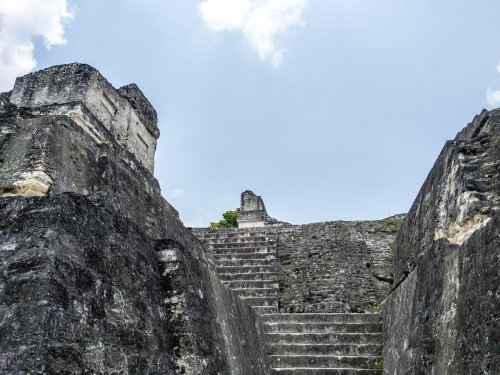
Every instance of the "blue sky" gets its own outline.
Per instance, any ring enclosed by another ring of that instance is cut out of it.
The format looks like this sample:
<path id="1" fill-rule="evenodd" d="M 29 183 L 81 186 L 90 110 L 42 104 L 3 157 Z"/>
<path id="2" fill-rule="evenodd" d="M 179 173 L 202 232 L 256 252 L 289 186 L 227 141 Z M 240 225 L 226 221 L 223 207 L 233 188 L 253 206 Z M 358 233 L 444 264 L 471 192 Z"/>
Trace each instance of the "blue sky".
<path id="1" fill-rule="evenodd" d="M 156 171 L 164 196 L 178 209 L 185 225 L 200 226 L 219 219 L 221 212 L 238 207 L 240 193 L 247 188 L 262 196 L 270 215 L 285 222 L 302 223 L 342 219 L 377 219 L 408 210 L 446 139 L 450 139 L 483 108 L 500 107 L 500 1 L 496 0 L 404 0 L 237 0 L 229 6 L 226 0 L 148 0 L 136 1 L 60 0 L 34 1 L 33 15 L 11 11 L 12 0 L 0 0 L 0 65 L 4 65 L 0 78 L 1 90 L 9 90 L 15 76 L 51 65 L 78 61 L 92 64 L 116 87 L 135 81 L 158 111 L 161 134 L 156 155 Z M 16 47 L 33 44 L 32 59 L 9 60 Z"/>

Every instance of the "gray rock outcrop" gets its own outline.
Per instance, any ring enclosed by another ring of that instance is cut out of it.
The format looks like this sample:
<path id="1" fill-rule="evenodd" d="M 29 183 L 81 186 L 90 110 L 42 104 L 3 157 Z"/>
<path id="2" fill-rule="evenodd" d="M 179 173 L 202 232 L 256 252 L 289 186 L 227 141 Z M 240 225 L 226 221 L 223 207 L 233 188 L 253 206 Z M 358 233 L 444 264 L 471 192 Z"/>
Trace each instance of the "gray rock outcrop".
<path id="1" fill-rule="evenodd" d="M 135 144 L 122 137 L 135 113 L 152 137 L 156 137 L 156 113 L 135 85 L 116 90 L 94 69 L 86 65 L 71 64 L 50 68 L 18 79 L 14 90 L 0 96 L 0 373 L 11 374 L 249 374 L 267 374 L 268 365 L 256 312 L 216 278 L 212 260 L 196 237 L 180 222 L 177 211 L 161 196 L 159 185 L 152 173 L 152 159 Z"/>
<path id="2" fill-rule="evenodd" d="M 245 190 L 241 195 L 241 200 L 240 209 L 237 216 L 238 228 L 245 228 L 262 227 L 276 221 L 268 216 L 264 203 L 261 197 L 256 195 L 250 190 Z"/>
<path id="3" fill-rule="evenodd" d="M 500 374 L 500 285 L 499 272 L 500 242 L 500 110 L 484 111 L 453 140 L 446 143 L 403 223 L 395 244 L 395 289 L 384 303 L 384 350 L 385 370 L 387 374 Z"/>

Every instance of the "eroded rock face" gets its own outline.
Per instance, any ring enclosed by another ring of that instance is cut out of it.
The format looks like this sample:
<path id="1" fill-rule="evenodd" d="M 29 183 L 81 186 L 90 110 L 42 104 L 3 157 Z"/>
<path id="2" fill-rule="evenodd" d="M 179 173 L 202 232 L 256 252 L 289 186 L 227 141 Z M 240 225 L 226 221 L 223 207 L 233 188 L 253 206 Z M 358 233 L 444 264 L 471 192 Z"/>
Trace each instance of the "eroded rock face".
<path id="1" fill-rule="evenodd" d="M 75 63 L 56 66 L 32 73 L 17 79 L 9 98 L 10 102 L 18 107 L 27 108 L 34 112 L 55 115 L 66 115 L 70 117 L 76 122 L 98 142 L 105 142 L 106 137 L 101 126 L 94 126 L 97 120 L 119 143 L 122 147 L 133 153 L 148 170 L 153 171 L 156 142 L 159 135 L 156 112 L 145 96 L 134 83 L 116 90 L 97 70 L 88 65 Z"/>
<path id="2" fill-rule="evenodd" d="M 385 369 L 388 374 L 500 374 L 499 334 L 500 286 L 498 261 L 500 249 L 500 110 L 483 112 L 452 141 L 447 142 L 428 176 L 402 226 L 395 245 L 395 279 L 397 287 L 386 301 L 384 308 L 385 336 Z"/>
<path id="3" fill-rule="evenodd" d="M 163 288 L 154 251 L 154 243 L 136 226 L 111 212 L 99 209 L 86 197 L 74 193 L 33 198 L 13 197 L 0 199 L 0 232 L 2 241 L 0 255 L 1 272 L 0 281 L 0 373 L 69 373 L 92 372 L 155 373 L 175 374 L 175 327 L 167 318 L 170 312 L 162 302 Z"/>
<path id="4" fill-rule="evenodd" d="M 41 99 L 34 84 L 40 80 L 28 78 L 16 95 L 28 101 L 29 106 L 20 109 L 10 101 L 11 93 L 0 95 L 0 373 L 100 374 L 109 373 L 138 374 L 246 374 L 249 368 L 252 374 L 267 374 L 268 366 L 263 344 L 255 333 L 258 316 L 215 278 L 213 263 L 198 240 L 180 221 L 176 210 L 162 197 L 158 183 L 140 157 L 128 149 L 114 132 L 87 108 L 73 103 L 45 103 L 52 100 L 47 91 Z M 124 87 L 120 95 L 139 111 L 145 100 L 135 87 Z M 85 66 L 76 76 L 62 77 L 51 86 L 53 91 L 65 82 L 92 82 L 85 72 L 95 70 Z M 76 105 L 86 119 L 85 126 L 69 113 L 54 115 L 54 108 L 71 110 Z M 156 119 L 156 113 L 147 108 L 143 113 L 143 121 Z"/>
<path id="5" fill-rule="evenodd" d="M 252 259 L 264 255 L 269 252 L 268 262 L 264 261 L 258 263 L 275 269 L 278 287 L 277 298 L 280 312 L 301 313 L 325 313 L 368 312 L 377 308 L 382 300 L 386 298 L 392 287 L 393 278 L 392 255 L 392 248 L 398 228 L 404 215 L 398 215 L 384 220 L 374 221 L 344 222 L 343 221 L 295 225 L 281 223 L 277 225 L 268 225 L 263 228 L 223 229 L 197 228 L 194 233 L 200 238 L 205 240 L 208 248 L 217 253 L 221 246 L 234 246 L 233 251 L 262 254 L 253 255 Z M 235 267 L 255 264 L 251 260 L 247 262 L 243 260 L 234 262 Z"/>
<path id="6" fill-rule="evenodd" d="M 263 201 L 261 197 L 256 195 L 252 191 L 246 190 L 241 195 L 241 199 L 240 210 L 238 214 L 237 220 L 239 228 L 243 228 L 262 227 L 269 223 L 272 219 L 268 215 Z"/>
<path id="7" fill-rule="evenodd" d="M 390 292 L 393 280 L 392 257 L 391 249 L 402 215 L 378 221 L 346 222 L 331 222 L 292 226 L 285 226 L 279 229 L 277 251 L 280 273 L 280 290 L 279 294 L 280 310 L 284 312 L 368 312 L 377 306 Z"/>

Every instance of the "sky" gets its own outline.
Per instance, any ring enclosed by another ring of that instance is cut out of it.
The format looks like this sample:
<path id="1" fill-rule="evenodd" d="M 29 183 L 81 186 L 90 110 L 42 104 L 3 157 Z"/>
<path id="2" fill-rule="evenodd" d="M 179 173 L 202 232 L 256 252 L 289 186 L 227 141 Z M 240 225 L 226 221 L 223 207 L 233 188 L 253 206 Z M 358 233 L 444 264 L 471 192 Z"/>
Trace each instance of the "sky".
<path id="1" fill-rule="evenodd" d="M 158 112 L 161 135 L 157 146 L 155 173 L 165 197 L 178 211 L 186 226 L 205 226 L 220 219 L 221 212 L 238 207 L 241 192 L 248 189 L 263 197 L 269 216 L 295 224 L 335 220 L 378 219 L 408 211 L 445 141 L 452 138 L 483 109 L 500 107 L 500 1 L 494 0 L 167 0 L 0 0 L 0 91 L 10 91 L 16 77 L 57 64 L 80 62 L 95 66 L 116 88 L 132 82 L 137 83 Z"/>

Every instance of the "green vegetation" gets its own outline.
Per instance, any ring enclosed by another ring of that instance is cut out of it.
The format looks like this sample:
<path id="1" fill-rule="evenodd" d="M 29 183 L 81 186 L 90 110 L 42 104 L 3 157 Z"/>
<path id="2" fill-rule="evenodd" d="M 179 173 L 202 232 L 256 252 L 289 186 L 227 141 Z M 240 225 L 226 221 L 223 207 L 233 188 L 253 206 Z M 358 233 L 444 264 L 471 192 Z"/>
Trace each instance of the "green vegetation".
<path id="1" fill-rule="evenodd" d="M 400 228 L 401 224 L 401 220 L 398 219 L 394 217 L 390 217 L 381 221 L 377 227 L 377 230 L 382 232 L 391 233 L 397 233 Z"/>
<path id="2" fill-rule="evenodd" d="M 381 307 L 380 303 L 374 302 L 373 301 L 369 309 L 370 313 L 380 313 L 381 311 Z"/>
<path id="3" fill-rule="evenodd" d="M 391 252 L 391 257 L 394 258 L 395 250 L 395 240 L 394 240 L 389 243 L 389 248 Z"/>
<path id="4" fill-rule="evenodd" d="M 222 219 L 218 222 L 212 222 L 210 223 L 210 227 L 215 229 L 226 228 L 237 228 L 237 215 L 240 210 L 238 207 L 237 209 L 233 210 L 229 210 L 222 214 Z"/>
<path id="5" fill-rule="evenodd" d="M 383 370 L 384 366 L 384 363 L 383 358 L 380 358 L 375 361 L 373 367 L 374 365 L 374 369 L 378 369 Z"/>

